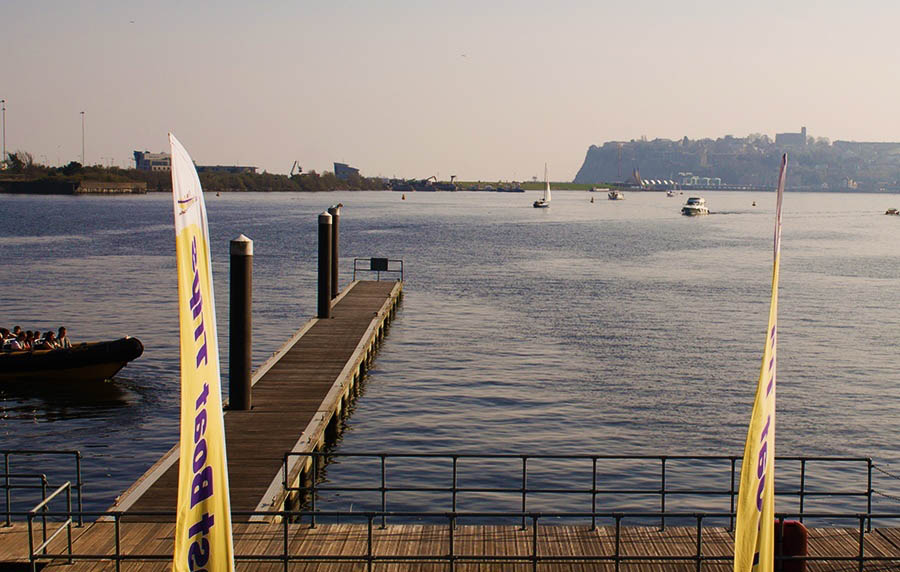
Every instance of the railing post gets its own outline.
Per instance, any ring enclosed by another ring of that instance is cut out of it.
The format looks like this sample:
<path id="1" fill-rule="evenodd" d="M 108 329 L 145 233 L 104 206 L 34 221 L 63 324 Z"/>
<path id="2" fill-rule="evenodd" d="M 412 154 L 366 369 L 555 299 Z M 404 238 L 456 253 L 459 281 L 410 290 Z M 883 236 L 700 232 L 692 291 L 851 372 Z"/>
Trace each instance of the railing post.
<path id="1" fill-rule="evenodd" d="M 527 478 L 527 456 L 522 454 L 522 472 L 521 489 L 522 497 L 521 502 L 522 522 L 521 529 L 526 531 L 526 517 L 525 512 L 526 512 Z"/>
<path id="2" fill-rule="evenodd" d="M 29 559 L 31 564 L 31 568 L 32 572 L 37 572 L 36 561 L 36 556 L 34 552 L 33 527 L 34 521 L 33 517 L 33 513 L 29 512 L 27 516 L 28 526 L 28 539 Z"/>
<path id="3" fill-rule="evenodd" d="M 367 572 L 371 572 L 373 567 L 373 526 L 374 514 L 370 513 L 368 514 L 367 537 L 367 553 L 366 557 L 367 563 Z"/>
<path id="4" fill-rule="evenodd" d="M 380 487 L 381 495 L 381 529 L 386 529 L 386 479 L 385 454 L 380 454 L 381 474 L 381 489 Z"/>
<path id="5" fill-rule="evenodd" d="M 731 457 L 731 476 L 730 499 L 730 520 L 729 531 L 734 531 L 735 522 L 735 481 L 736 461 L 736 457 Z"/>
<path id="6" fill-rule="evenodd" d="M 696 553 L 697 557 L 696 564 L 696 572 L 701 572 L 702 554 L 702 514 L 696 514 L 697 522 L 697 530 Z"/>
<path id="7" fill-rule="evenodd" d="M 597 484 L 597 457 L 592 457 L 592 504 L 591 530 L 596 531 L 596 506 Z"/>
<path id="8" fill-rule="evenodd" d="M 82 493 L 83 485 L 81 467 L 81 452 L 75 451 L 77 487 L 77 503 L 79 516 L 78 519 L 79 527 L 84 527 L 83 517 L 83 497 Z"/>
<path id="9" fill-rule="evenodd" d="M 289 545 L 288 522 L 288 517 L 286 513 L 282 514 L 283 534 L 283 568 L 284 572 L 288 572 L 289 568 Z"/>
<path id="10" fill-rule="evenodd" d="M 455 510 L 454 513 L 449 516 L 449 553 L 448 555 L 450 572 L 454 572 L 455 568 L 454 547 L 454 540 L 455 518 Z"/>
<path id="11" fill-rule="evenodd" d="M 318 311 L 317 318 L 326 319 L 331 317 L 331 281 L 332 233 L 332 216 L 325 211 L 318 216 Z"/>
<path id="12" fill-rule="evenodd" d="M 859 572 L 864 572 L 864 539 L 865 523 L 868 515 L 860 515 L 859 520 L 859 545 L 858 564 L 858 568 Z"/>
<path id="13" fill-rule="evenodd" d="M 340 213 L 342 206 L 342 202 L 328 208 L 327 211 L 332 217 L 332 234 L 331 265 L 331 299 L 337 298 L 339 287 L 338 288 L 339 255 L 339 225 Z"/>
<path id="14" fill-rule="evenodd" d="M 316 485 L 318 473 L 318 456 L 315 451 L 312 452 L 313 460 L 313 467 L 311 485 L 311 524 L 310 528 L 316 528 Z"/>
<path id="15" fill-rule="evenodd" d="M 615 571 L 617 572 L 620 570 L 621 546 L 621 524 L 622 514 L 615 514 L 615 554 Z"/>
<path id="16" fill-rule="evenodd" d="M 799 502 L 799 520 L 801 523 L 805 520 L 803 514 L 804 512 L 805 488 L 806 458 L 801 459 L 801 464 Z"/>
<path id="17" fill-rule="evenodd" d="M 452 511 L 455 515 L 457 504 L 457 494 L 458 472 L 458 456 L 453 454 L 452 461 Z M 455 525 L 455 518 L 454 520 L 454 527 Z"/>
<path id="18" fill-rule="evenodd" d="M 661 487 L 660 491 L 661 513 L 661 530 L 665 531 L 665 515 L 666 485 L 666 456 L 661 456 Z"/>
<path id="19" fill-rule="evenodd" d="M 115 543 L 115 566 L 116 572 L 120 572 L 121 564 L 121 557 L 120 534 L 120 523 L 121 513 L 116 511 L 114 521 Z"/>
<path id="20" fill-rule="evenodd" d="M 532 562 L 532 571 L 537 572 L 538 564 L 538 520 L 540 516 L 539 514 L 532 514 Z"/>
<path id="21" fill-rule="evenodd" d="M 66 525 L 67 529 L 67 541 L 68 555 L 69 557 L 67 563 L 72 565 L 73 561 L 72 555 L 73 553 L 72 542 L 72 532 L 71 528 L 72 524 L 72 509 L 71 486 L 66 487 L 67 521 Z"/>
<path id="22" fill-rule="evenodd" d="M 867 478 L 867 512 L 869 516 L 868 521 L 868 531 L 872 532 L 871 531 L 872 521 L 871 517 L 872 509 L 872 497 L 873 493 L 872 482 L 872 476 L 873 462 L 871 458 L 867 458 L 867 465 L 868 469 Z"/>
<path id="23" fill-rule="evenodd" d="M 4 451 L 4 465 L 5 483 L 6 487 L 5 491 L 6 509 L 6 520 L 5 524 L 7 527 L 11 526 L 11 491 L 9 459 L 9 453 Z"/>
<path id="24" fill-rule="evenodd" d="M 47 519 L 46 514 L 48 506 L 44 505 L 41 510 L 42 514 L 42 541 L 45 545 L 42 552 L 45 554 L 47 553 L 46 540 L 47 542 Z M 41 484 L 42 500 L 46 500 L 47 496 L 47 480 L 45 475 L 41 475 Z"/>
<path id="25" fill-rule="evenodd" d="M 252 409 L 251 392 L 252 331 L 252 285 L 253 241 L 242 234 L 230 242 L 230 290 L 229 341 L 229 408 L 233 410 L 248 410 Z"/>

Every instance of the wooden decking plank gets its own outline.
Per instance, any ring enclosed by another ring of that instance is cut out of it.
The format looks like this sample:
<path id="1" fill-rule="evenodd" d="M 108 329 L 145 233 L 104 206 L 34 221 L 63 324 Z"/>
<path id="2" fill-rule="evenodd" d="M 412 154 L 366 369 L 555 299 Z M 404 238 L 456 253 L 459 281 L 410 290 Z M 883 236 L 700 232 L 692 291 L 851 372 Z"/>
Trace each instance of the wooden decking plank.
<path id="1" fill-rule="evenodd" d="M 303 525 L 289 524 L 289 553 L 328 556 L 364 556 L 366 552 L 366 524 L 320 524 L 315 530 Z M 420 555 L 442 558 L 448 553 L 448 531 L 446 525 L 390 525 L 385 531 L 378 528 L 373 529 L 376 554 L 382 556 Z M 458 527 L 455 536 L 456 555 L 529 555 L 532 530 L 509 526 L 466 525 Z M 561 556 L 610 555 L 614 553 L 614 530 L 609 526 L 593 532 L 586 526 L 552 525 L 539 528 L 539 554 Z M 662 532 L 652 527 L 622 527 L 623 554 L 637 556 L 694 555 L 696 538 L 690 527 L 672 527 Z M 126 523 L 121 530 L 122 553 L 134 555 L 158 554 L 171 555 L 174 528 L 171 523 Z M 234 530 L 236 555 L 280 555 L 283 547 L 281 524 L 257 523 L 235 523 Z M 851 556 L 853 529 L 816 529 L 810 529 L 811 556 L 837 555 Z M 871 555 L 896 556 L 898 560 L 866 563 L 865 570 L 897 570 L 900 552 L 887 538 L 900 538 L 900 531 L 880 529 L 866 535 L 866 548 Z M 75 553 L 86 550 L 111 556 L 113 523 L 101 522 L 91 526 L 90 533 L 82 534 Z M 636 572 L 696 570 L 696 562 L 649 561 L 623 562 L 619 570 Z M 704 555 L 728 555 L 733 545 L 729 532 L 718 528 L 704 528 Z M 608 572 L 614 569 L 613 562 L 578 562 L 539 563 L 540 570 L 576 572 Z M 340 572 L 365 570 L 365 563 L 331 562 L 327 563 L 292 563 L 288 569 L 294 571 Z M 531 569 L 531 563 L 456 563 L 459 571 L 523 571 Z M 433 563 L 413 562 L 376 565 L 377 570 L 404 572 L 446 570 L 447 561 Z M 86 571 L 115 570 L 113 561 L 77 561 L 71 567 L 55 562 L 45 570 Z M 842 562 L 808 562 L 809 572 L 858 570 L 857 561 Z M 123 563 L 122 570 L 168 570 L 170 562 L 132 561 Z M 282 570 L 281 562 L 239 562 L 238 570 Z M 731 562 L 703 562 L 702 571 L 731 570 Z"/>

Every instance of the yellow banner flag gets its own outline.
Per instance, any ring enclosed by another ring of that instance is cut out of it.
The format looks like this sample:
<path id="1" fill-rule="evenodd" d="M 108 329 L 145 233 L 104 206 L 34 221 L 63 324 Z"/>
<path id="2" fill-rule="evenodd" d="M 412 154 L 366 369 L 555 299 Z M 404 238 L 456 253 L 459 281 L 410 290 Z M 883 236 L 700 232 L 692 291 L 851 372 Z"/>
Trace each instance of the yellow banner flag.
<path id="1" fill-rule="evenodd" d="M 199 179 L 190 156 L 177 139 L 169 133 L 175 222 L 180 326 L 181 392 L 180 452 L 173 571 L 234 571 L 230 504 L 215 313 L 206 210 Z"/>
<path id="2" fill-rule="evenodd" d="M 734 572 L 774 572 L 774 481 L 776 390 L 776 348 L 777 300 L 780 256 L 781 218 L 787 159 L 786 153 L 782 158 L 777 187 L 772 290 L 765 348 L 743 456 L 736 519 L 734 565 Z"/>

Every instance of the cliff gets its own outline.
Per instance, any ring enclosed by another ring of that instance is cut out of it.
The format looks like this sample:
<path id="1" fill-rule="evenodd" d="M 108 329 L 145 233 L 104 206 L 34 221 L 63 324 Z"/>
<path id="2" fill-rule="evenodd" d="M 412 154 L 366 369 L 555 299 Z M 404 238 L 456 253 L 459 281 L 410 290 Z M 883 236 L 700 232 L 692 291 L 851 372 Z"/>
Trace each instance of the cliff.
<path id="1" fill-rule="evenodd" d="M 875 143 L 820 140 L 803 145 L 776 145 L 765 136 L 754 135 L 744 138 L 727 137 L 716 139 L 690 140 L 686 138 L 675 141 L 664 139 L 648 141 L 607 142 L 600 146 L 592 145 L 588 150 L 583 164 L 574 179 L 575 183 L 595 183 L 626 180 L 634 168 L 639 168 L 642 179 L 666 179 L 682 183 L 686 173 L 701 177 L 720 178 L 723 184 L 759 187 L 774 187 L 781 153 L 787 152 L 789 159 L 788 184 L 792 189 L 895 191 L 900 190 L 900 143 Z"/>

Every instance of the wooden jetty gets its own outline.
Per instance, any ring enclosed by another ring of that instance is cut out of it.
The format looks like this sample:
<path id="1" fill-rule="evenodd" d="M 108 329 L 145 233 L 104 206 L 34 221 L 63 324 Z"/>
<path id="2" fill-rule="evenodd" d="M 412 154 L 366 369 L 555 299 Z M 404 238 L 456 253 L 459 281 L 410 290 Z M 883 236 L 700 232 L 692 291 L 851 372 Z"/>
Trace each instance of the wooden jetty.
<path id="1" fill-rule="evenodd" d="M 312 319 L 301 328 L 264 364 L 253 374 L 253 409 L 248 411 L 227 411 L 224 415 L 232 510 L 239 512 L 279 510 L 287 499 L 283 483 L 283 459 L 286 451 L 307 452 L 320 450 L 328 438 L 336 434 L 342 414 L 354 394 L 396 308 L 402 292 L 402 281 L 354 281 L 335 298 L 330 319 Z M 176 505 L 179 450 L 177 444 L 120 496 L 112 510 L 138 512 L 172 512 Z M 294 457 L 290 472 L 292 483 L 300 477 L 309 460 Z"/>
<path id="2" fill-rule="evenodd" d="M 517 526 L 461 525 L 454 530 L 452 542 L 449 526 L 401 524 L 369 528 L 364 524 L 330 524 L 310 528 L 308 524 L 261 522 L 241 522 L 233 526 L 237 571 L 341 572 L 379 570 L 396 572 L 458 570 L 463 571 L 524 572 L 536 569 L 579 572 L 709 571 L 724 572 L 732 570 L 733 534 L 720 527 L 703 527 L 698 560 L 698 527 L 666 527 L 622 526 L 617 537 L 614 526 L 549 525 L 523 529 Z M 864 535 L 863 554 L 870 559 L 860 564 L 859 533 L 855 528 L 810 528 L 808 572 L 896 570 L 900 567 L 900 530 L 875 528 Z M 135 522 L 126 516 L 119 524 L 119 571 L 161 571 L 170 569 L 174 528 L 172 523 Z M 100 521 L 73 534 L 74 563 L 70 564 L 59 558 L 48 563 L 44 571 L 116 571 L 115 524 Z M 50 546 L 52 554 L 65 553 L 64 535 Z M 0 533 L 0 551 L 6 552 L 5 536 L 24 533 L 18 524 L 15 532 Z M 841 561 L 815 561 L 823 557 L 840 557 Z M 584 558 L 603 558 L 603 561 L 588 561 Z"/>

